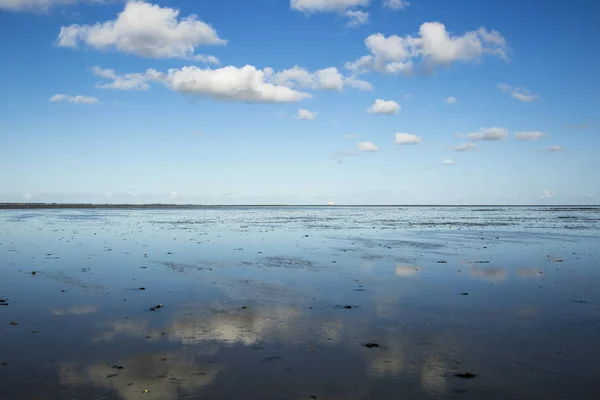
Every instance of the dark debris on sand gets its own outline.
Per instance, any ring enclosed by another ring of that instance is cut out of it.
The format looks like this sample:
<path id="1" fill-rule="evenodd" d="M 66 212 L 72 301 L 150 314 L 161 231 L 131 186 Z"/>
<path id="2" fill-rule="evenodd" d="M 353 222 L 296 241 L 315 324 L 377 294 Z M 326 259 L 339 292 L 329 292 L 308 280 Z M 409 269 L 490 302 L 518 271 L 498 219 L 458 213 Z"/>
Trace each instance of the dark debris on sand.
<path id="1" fill-rule="evenodd" d="M 363 345 L 366 347 L 369 348 L 375 348 L 381 346 L 377 343 L 367 343 Z"/>
<path id="2" fill-rule="evenodd" d="M 460 373 L 454 374 L 454 377 L 465 379 L 471 379 L 476 377 L 478 375 L 469 372 L 465 372 L 467 373 Z"/>

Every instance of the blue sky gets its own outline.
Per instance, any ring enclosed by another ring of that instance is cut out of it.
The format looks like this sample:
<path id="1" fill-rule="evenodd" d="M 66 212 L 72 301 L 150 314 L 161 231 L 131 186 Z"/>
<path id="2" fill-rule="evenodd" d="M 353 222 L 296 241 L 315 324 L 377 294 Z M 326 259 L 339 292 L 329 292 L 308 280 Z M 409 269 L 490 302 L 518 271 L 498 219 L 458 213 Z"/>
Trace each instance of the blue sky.
<path id="1" fill-rule="evenodd" d="M 0 201 L 238 204 L 323 204 L 330 200 L 344 204 L 600 204 L 600 89 L 599 70 L 600 4 L 596 2 L 433 0 L 275 0 L 173 1 L 140 2 L 73 0 L 0 0 L 0 44 L 2 52 L 0 83 Z"/>

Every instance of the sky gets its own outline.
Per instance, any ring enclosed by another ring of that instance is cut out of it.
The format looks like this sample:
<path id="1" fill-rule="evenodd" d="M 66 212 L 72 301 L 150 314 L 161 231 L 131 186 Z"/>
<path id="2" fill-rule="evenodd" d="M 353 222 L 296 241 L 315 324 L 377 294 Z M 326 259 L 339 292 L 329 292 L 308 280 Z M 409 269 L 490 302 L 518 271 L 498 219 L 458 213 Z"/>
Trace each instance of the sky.
<path id="1" fill-rule="evenodd" d="M 594 0 L 562 1 L 530 0 L 224 0 L 218 1 L 0 0 L 0 202 L 184 203 L 189 204 L 389 204 L 600 204 L 600 51 L 600 2 Z"/>

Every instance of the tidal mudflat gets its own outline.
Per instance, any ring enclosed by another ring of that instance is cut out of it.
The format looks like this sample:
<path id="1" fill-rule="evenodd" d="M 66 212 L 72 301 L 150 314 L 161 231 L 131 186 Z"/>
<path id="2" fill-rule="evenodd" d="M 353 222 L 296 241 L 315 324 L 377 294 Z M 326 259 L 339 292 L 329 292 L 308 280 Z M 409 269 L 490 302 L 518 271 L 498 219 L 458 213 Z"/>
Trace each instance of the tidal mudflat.
<path id="1" fill-rule="evenodd" d="M 436 399 L 600 399 L 600 207 L 335 207 L 255 207 L 164 209 L 57 209 L 0 211 L 0 400 L 48 399 Z"/>

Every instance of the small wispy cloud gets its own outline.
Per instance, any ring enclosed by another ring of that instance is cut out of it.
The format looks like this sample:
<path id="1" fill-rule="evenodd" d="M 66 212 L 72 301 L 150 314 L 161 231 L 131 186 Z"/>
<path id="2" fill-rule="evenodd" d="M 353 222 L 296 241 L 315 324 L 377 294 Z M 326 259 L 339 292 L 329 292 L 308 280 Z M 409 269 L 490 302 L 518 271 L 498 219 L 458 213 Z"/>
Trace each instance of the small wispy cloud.
<path id="1" fill-rule="evenodd" d="M 556 191 L 546 190 L 542 193 L 541 198 L 543 199 L 547 199 L 553 197 L 558 193 L 554 192 Z"/>
<path id="2" fill-rule="evenodd" d="M 543 132 L 537 131 L 525 131 L 523 132 L 516 132 L 514 137 L 518 140 L 527 141 L 532 141 L 541 139 L 547 135 Z"/>
<path id="3" fill-rule="evenodd" d="M 369 19 L 369 14 L 370 13 L 356 10 L 347 10 L 344 14 L 348 19 L 346 26 L 355 28 L 363 25 L 367 23 Z"/>
<path id="4" fill-rule="evenodd" d="M 448 158 L 447 158 L 442 161 L 443 166 L 444 165 L 454 165 L 456 164 L 455 161 L 452 160 Z"/>
<path id="5" fill-rule="evenodd" d="M 384 0 L 383 3 L 383 7 L 386 8 L 393 10 L 402 10 L 411 5 L 411 3 L 406 0 Z"/>
<path id="6" fill-rule="evenodd" d="M 450 96 L 451 97 L 448 97 L 443 101 L 447 104 L 455 104 L 459 101 L 454 97 Z"/>
<path id="7" fill-rule="evenodd" d="M 376 99 L 372 105 L 366 109 L 366 112 L 370 114 L 376 114 L 391 115 L 396 114 L 400 111 L 401 107 L 398 103 L 392 100 L 387 101 L 380 99 Z"/>
<path id="8" fill-rule="evenodd" d="M 535 95 L 530 92 L 527 88 L 518 87 L 514 87 L 504 83 L 500 83 L 496 86 L 504 93 L 509 93 L 512 97 L 517 99 L 523 102 L 531 102 L 539 98 L 539 95 Z"/>
<path id="9" fill-rule="evenodd" d="M 147 90 L 151 87 L 148 83 L 149 79 L 150 79 L 148 75 L 140 73 L 130 73 L 119 75 L 112 69 L 104 69 L 98 66 L 91 67 L 91 72 L 95 75 L 106 80 L 110 80 L 110 82 L 100 82 L 96 83 L 95 87 L 101 89 L 111 89 L 129 91 L 142 91 Z"/>
<path id="10" fill-rule="evenodd" d="M 317 117 L 318 113 L 316 112 L 312 112 L 308 110 L 304 109 L 299 109 L 296 116 L 295 117 L 296 119 L 305 120 L 311 120 Z"/>
<path id="11" fill-rule="evenodd" d="M 380 148 L 376 145 L 370 142 L 360 142 L 358 143 L 357 144 L 357 148 L 362 152 L 377 152 L 379 149 Z"/>
<path id="12" fill-rule="evenodd" d="M 64 94 L 55 94 L 48 100 L 51 102 L 67 102 L 75 104 L 96 104 L 100 101 L 95 97 L 80 95 L 73 96 Z"/>
<path id="13" fill-rule="evenodd" d="M 538 149 L 539 152 L 558 152 L 563 150 L 563 148 L 561 146 L 555 145 L 554 146 L 543 148 Z"/>
<path id="14" fill-rule="evenodd" d="M 452 150 L 456 152 L 460 152 L 473 151 L 477 149 L 477 144 L 473 143 L 462 143 L 464 144 L 460 144 L 452 148 Z"/>
<path id="15" fill-rule="evenodd" d="M 355 134 L 348 134 L 344 135 L 344 138 L 349 139 L 355 139 L 359 137 L 359 135 Z"/>
<path id="16" fill-rule="evenodd" d="M 395 143 L 399 145 L 415 145 L 420 143 L 421 139 L 421 138 L 416 135 L 412 134 L 405 133 L 401 133 L 397 132 L 399 133 L 395 133 L 394 138 Z"/>
<path id="17" fill-rule="evenodd" d="M 474 141 L 478 141 L 482 140 L 487 141 L 496 141 L 504 139 L 508 135 L 508 131 L 506 128 L 496 127 L 489 128 L 480 128 L 479 132 L 470 133 L 466 135 L 470 140 Z"/>

